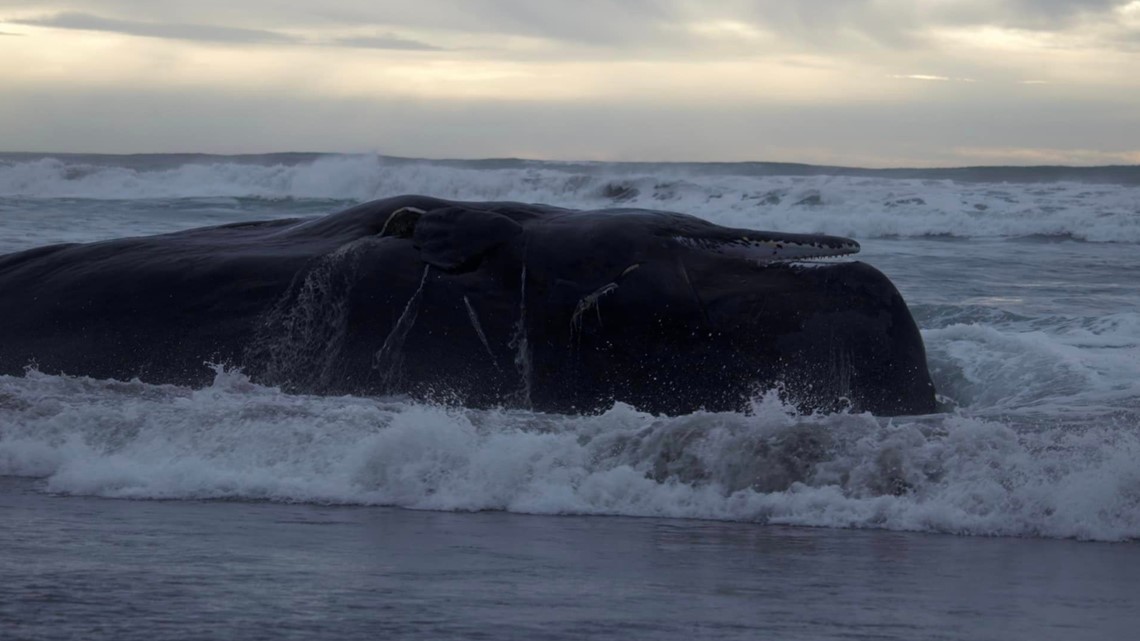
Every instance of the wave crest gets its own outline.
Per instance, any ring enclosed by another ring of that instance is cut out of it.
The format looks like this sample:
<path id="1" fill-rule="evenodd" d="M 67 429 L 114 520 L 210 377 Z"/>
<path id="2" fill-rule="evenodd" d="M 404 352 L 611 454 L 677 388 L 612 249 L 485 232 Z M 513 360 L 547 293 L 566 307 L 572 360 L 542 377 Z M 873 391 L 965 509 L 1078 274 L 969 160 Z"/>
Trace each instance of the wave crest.
<path id="1" fill-rule="evenodd" d="M 118 200 L 229 198 L 330 201 L 329 207 L 413 192 L 460 200 L 512 200 L 584 208 L 623 206 L 669 209 L 695 214 L 725 225 L 861 237 L 1037 237 L 1103 242 L 1140 243 L 1140 186 L 1067 182 L 1037 183 L 958 182 L 947 179 L 836 175 L 777 175 L 727 171 L 720 165 L 625 165 L 617 163 L 434 161 L 399 161 L 373 155 L 340 155 L 253 161 L 228 160 L 224 157 L 192 157 L 181 163 L 171 161 L 122 164 L 78 158 L 0 159 L 0 198 L 46 199 L 63 198 Z"/>

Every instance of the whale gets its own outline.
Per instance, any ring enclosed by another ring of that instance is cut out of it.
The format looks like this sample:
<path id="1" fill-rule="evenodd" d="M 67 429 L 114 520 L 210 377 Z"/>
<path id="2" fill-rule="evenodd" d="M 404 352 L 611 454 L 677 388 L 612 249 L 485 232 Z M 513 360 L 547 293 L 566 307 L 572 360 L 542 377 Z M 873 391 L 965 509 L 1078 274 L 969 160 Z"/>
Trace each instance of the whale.
<path id="1" fill-rule="evenodd" d="M 935 412 L 935 393 L 921 336 L 903 297 L 882 271 L 849 257 L 859 251 L 858 242 L 842 237 L 729 228 L 683 213 L 631 208 L 584 210 L 510 202 L 461 202 L 409 194 L 378 200 L 324 216 L 244 222 L 152 236 L 44 246 L 0 257 L 0 374 L 18 376 L 31 372 L 201 387 L 211 385 L 218 366 L 238 368 L 253 381 L 297 394 L 392 396 L 478 407 L 518 408 L 544 412 L 591 413 L 624 403 L 646 412 L 672 415 L 703 411 L 747 411 L 756 396 L 773 391 L 803 411 L 865 411 L 884 416 Z"/>

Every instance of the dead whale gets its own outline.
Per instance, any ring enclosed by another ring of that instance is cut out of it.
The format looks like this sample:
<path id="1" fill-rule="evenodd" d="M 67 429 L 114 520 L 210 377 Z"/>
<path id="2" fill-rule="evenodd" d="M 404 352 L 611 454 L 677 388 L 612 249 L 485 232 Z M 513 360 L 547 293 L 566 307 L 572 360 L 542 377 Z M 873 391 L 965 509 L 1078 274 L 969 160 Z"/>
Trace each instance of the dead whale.
<path id="1" fill-rule="evenodd" d="M 30 364 L 42 372 L 197 386 L 210 383 L 209 362 L 239 366 L 256 381 L 303 393 L 381 395 L 402 394 L 481 407 L 502 406 L 561 412 L 591 412 L 620 401 L 657 414 L 741 409 L 755 393 L 774 388 L 801 408 L 828 411 L 845 408 L 885 415 L 927 413 L 935 409 L 934 393 L 919 332 L 899 292 L 881 272 L 861 262 L 813 262 L 858 252 L 857 242 L 843 238 L 730 229 L 684 214 L 636 209 L 584 211 L 517 203 L 448 201 L 420 196 L 398 196 L 321 217 L 234 224 L 148 237 L 43 247 L 0 257 L 0 373 L 20 375 Z"/>

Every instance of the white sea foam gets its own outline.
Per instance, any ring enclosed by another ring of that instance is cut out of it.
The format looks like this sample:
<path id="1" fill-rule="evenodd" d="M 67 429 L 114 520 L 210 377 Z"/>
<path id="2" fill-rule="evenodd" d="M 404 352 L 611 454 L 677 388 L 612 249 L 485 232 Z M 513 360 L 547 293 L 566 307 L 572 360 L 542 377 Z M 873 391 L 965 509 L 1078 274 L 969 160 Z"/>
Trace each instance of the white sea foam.
<path id="1" fill-rule="evenodd" d="M 703 171 L 691 165 L 633 168 L 618 164 L 569 165 L 557 163 L 526 163 L 502 168 L 435 162 L 392 162 L 376 156 L 325 156 L 297 164 L 262 164 L 227 161 L 196 161 L 148 169 L 53 159 L 0 160 L 0 197 L 42 199 L 69 198 L 120 200 L 208 198 L 303 199 L 359 202 L 411 192 L 453 199 L 526 201 L 585 208 L 627 206 L 677 210 L 708 218 L 722 224 L 797 232 L 823 232 L 864 238 L 906 236 L 995 237 L 1049 236 L 1100 242 L 1140 243 L 1140 187 L 1081 183 L 1014 184 L 872 177 L 741 175 Z"/>
<path id="2" fill-rule="evenodd" d="M 770 395 L 757 400 L 750 414 L 698 414 L 673 418 L 654 417 L 620 404 L 599 416 L 570 417 L 515 411 L 477 411 L 371 399 L 295 396 L 253 384 L 238 373 L 219 370 L 214 385 L 201 390 L 53 376 L 0 377 L 0 474 L 43 477 L 48 491 L 122 498 L 204 499 L 211 498 L 388 505 L 441 510 L 500 510 L 544 514 L 600 514 L 714 519 L 836 527 L 879 528 L 985 535 L 1037 536 L 1113 540 L 1140 538 L 1140 440 L 1136 425 L 1103 425 L 1081 429 L 1016 429 L 999 421 L 960 414 L 888 421 L 865 415 L 800 416 Z"/>
<path id="3" fill-rule="evenodd" d="M 929 363 L 941 393 L 975 413 L 997 413 L 1071 420 L 1140 409 L 1140 315 L 1133 313 L 1117 313 L 1095 317 L 1052 317 L 1047 324 L 1040 319 L 973 323 L 956 323 L 922 330 Z"/>

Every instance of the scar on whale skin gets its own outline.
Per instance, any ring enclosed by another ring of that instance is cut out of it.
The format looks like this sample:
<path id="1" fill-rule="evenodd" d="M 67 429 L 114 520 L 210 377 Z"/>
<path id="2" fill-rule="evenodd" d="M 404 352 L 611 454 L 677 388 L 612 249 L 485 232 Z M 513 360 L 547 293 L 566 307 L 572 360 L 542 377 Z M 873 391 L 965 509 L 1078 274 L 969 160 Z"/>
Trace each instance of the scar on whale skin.
<path id="1" fill-rule="evenodd" d="M 414 325 L 418 314 L 418 304 L 430 271 L 431 265 L 425 265 L 423 273 L 418 287 L 409 299 L 403 311 L 386 338 L 381 348 L 374 356 L 374 368 L 380 372 L 382 385 L 386 389 L 390 388 L 401 374 L 400 370 L 403 362 L 403 347 L 408 334 Z"/>
<path id="2" fill-rule="evenodd" d="M 582 322 L 582 315 L 588 310 L 593 309 L 596 313 L 599 325 L 603 324 L 598 303 L 599 299 L 617 290 L 619 286 L 617 283 L 611 282 L 604 285 L 593 292 L 580 299 L 571 318 L 571 325 L 574 330 L 580 331 Z"/>
<path id="3" fill-rule="evenodd" d="M 581 298 L 576 306 L 571 318 L 571 325 L 572 333 L 580 332 L 583 314 L 591 309 L 595 311 L 599 325 L 603 324 L 598 301 L 603 297 L 616 291 L 619 287 L 619 282 L 626 276 L 640 267 L 640 263 L 634 263 L 623 270 L 621 274 L 613 281 L 602 286 L 593 292 Z"/>
<path id="4" fill-rule="evenodd" d="M 389 215 L 377 236 L 394 236 L 402 238 L 409 238 L 414 230 L 415 224 L 426 211 L 422 209 L 414 207 L 403 207 L 396 210 Z"/>
<path id="5" fill-rule="evenodd" d="M 700 311 L 702 317 L 707 324 L 710 321 L 705 304 L 693 284 L 687 267 L 683 259 L 678 258 L 677 263 L 680 273 L 685 284 L 697 307 Z"/>
<path id="6" fill-rule="evenodd" d="M 476 312 L 468 297 L 464 294 L 463 298 L 471 323 L 477 335 L 487 352 L 492 362 L 496 369 L 502 371 L 499 365 L 479 320 Z"/>

